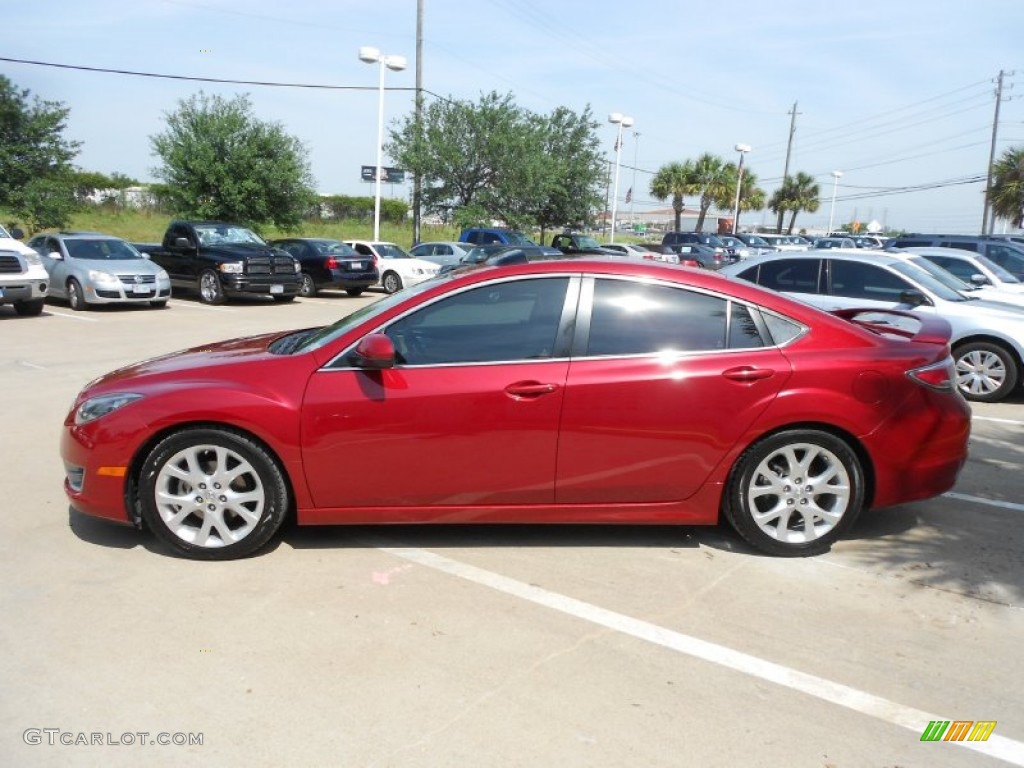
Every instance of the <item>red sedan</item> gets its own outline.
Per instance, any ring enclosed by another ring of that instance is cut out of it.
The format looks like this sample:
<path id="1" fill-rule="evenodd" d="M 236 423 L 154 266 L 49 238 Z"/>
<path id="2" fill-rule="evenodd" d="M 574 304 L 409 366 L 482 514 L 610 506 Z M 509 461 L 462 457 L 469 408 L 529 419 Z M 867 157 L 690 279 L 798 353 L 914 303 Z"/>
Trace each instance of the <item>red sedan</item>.
<path id="1" fill-rule="evenodd" d="M 195 558 L 224 559 L 248 555 L 267 543 L 293 509 L 299 524 L 509 522 L 715 524 L 722 513 L 745 540 L 771 555 L 808 555 L 821 552 L 851 527 L 861 510 L 932 497 L 951 488 L 967 456 L 970 411 L 955 386 L 947 323 L 939 319 L 892 311 L 827 313 L 751 284 L 703 271 L 615 258 L 490 267 L 429 281 L 365 306 L 330 326 L 226 341 L 138 363 L 102 377 L 81 391 L 65 421 L 61 448 L 70 503 L 82 512 L 150 529 L 179 552 Z"/>

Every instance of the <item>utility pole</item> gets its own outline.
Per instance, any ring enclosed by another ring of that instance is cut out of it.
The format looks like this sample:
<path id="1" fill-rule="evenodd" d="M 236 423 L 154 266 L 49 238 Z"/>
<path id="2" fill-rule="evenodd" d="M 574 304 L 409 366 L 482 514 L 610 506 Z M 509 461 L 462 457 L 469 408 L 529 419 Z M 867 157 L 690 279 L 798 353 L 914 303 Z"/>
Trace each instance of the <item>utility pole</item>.
<path id="1" fill-rule="evenodd" d="M 417 0 L 416 45 L 416 64 L 415 129 L 417 145 L 421 144 L 422 136 L 423 82 L 423 67 L 422 54 L 423 32 L 424 0 Z M 422 188 L 421 177 L 418 171 L 413 174 L 413 247 L 421 242 L 421 222 Z"/>
<path id="2" fill-rule="evenodd" d="M 791 122 L 788 140 L 783 179 L 783 185 L 785 185 L 788 178 L 788 172 L 789 168 L 793 138 L 795 131 L 795 119 L 797 115 L 797 102 L 794 102 L 792 109 L 789 113 L 791 116 Z M 781 234 L 784 215 L 784 210 L 779 209 L 777 221 L 776 232 Z"/>
<path id="3" fill-rule="evenodd" d="M 991 207 L 992 182 L 995 157 L 1000 109 L 1002 98 L 1004 75 L 1008 74 L 1012 76 L 1013 72 L 1007 73 L 1001 70 L 996 80 L 995 103 L 995 110 L 985 192 L 984 205 L 981 231 L 981 235 L 991 234 L 994 227 L 994 211 L 992 211 L 991 220 L 989 214 Z"/>

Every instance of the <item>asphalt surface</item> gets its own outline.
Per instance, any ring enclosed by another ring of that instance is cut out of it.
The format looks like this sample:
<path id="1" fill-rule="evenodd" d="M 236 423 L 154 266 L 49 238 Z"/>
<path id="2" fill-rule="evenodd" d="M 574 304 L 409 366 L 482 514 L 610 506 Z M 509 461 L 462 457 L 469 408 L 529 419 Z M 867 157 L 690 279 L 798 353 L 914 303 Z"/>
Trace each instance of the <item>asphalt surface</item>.
<path id="1" fill-rule="evenodd" d="M 63 417 L 76 392 L 94 377 L 125 363 L 213 340 L 326 323 L 367 301 L 337 293 L 280 305 L 255 301 L 213 308 L 177 297 L 166 310 L 115 308 L 79 313 L 54 303 L 41 318 L 21 318 L 0 306 L 0 420 L 4 531 L 0 544 L 0 766 L 785 766 L 851 767 L 1024 766 L 1024 557 L 1024 396 L 1003 404 L 975 405 L 971 459 L 952 495 L 866 515 L 830 553 L 806 560 L 775 559 L 754 553 L 726 528 L 513 526 L 293 528 L 263 554 L 240 562 L 200 563 L 172 557 L 148 534 L 90 519 L 68 509 L 57 446 Z M 988 742 L 920 741 L 931 720 L 996 721 Z"/>

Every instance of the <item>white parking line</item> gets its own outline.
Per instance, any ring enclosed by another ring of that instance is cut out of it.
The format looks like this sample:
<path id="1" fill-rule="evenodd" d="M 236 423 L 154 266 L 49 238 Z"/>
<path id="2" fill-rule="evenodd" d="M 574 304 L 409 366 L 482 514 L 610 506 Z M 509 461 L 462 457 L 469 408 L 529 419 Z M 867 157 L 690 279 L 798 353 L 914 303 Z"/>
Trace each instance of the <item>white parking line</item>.
<path id="1" fill-rule="evenodd" d="M 1008 419 L 989 417 L 972 416 L 972 421 L 982 421 L 1019 426 L 1024 426 L 1024 421 Z"/>
<path id="2" fill-rule="evenodd" d="M 1019 512 L 1024 512 L 1024 504 L 992 499 L 953 492 L 948 492 L 942 495 L 945 498 L 968 502 L 1011 510 Z"/>
<path id="3" fill-rule="evenodd" d="M 171 308 L 196 309 L 219 312 L 233 312 L 237 310 L 226 307 L 205 305 L 205 304 L 190 302 L 180 300 L 170 299 Z"/>
<path id="4" fill-rule="evenodd" d="M 838 683 L 793 669 L 688 635 L 671 630 L 522 582 L 424 550 L 389 546 L 376 539 L 371 544 L 384 552 L 422 566 L 469 581 L 644 641 L 788 688 L 907 729 L 920 735 L 932 720 L 956 720 L 902 704 Z M 1024 742 L 992 734 L 986 742 L 953 741 L 948 743 L 973 750 L 1024 768 Z"/>
<path id="5" fill-rule="evenodd" d="M 45 313 L 52 316 L 67 319 L 71 319 L 89 322 L 99 322 L 98 318 L 85 316 L 79 313 L 67 313 L 55 311 L 49 308 L 46 308 Z"/>

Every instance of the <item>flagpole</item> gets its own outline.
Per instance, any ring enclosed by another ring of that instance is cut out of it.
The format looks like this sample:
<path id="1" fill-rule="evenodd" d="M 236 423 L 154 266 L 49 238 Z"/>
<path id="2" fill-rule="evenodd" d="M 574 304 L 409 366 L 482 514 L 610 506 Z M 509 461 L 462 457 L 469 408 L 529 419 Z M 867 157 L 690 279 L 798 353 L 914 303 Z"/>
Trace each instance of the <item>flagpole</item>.
<path id="1" fill-rule="evenodd" d="M 636 224 L 633 191 L 636 187 L 636 175 L 638 163 L 638 151 L 640 132 L 633 131 L 634 143 L 634 162 L 632 178 L 632 184 L 627 195 L 630 206 L 630 215 L 631 225 L 635 228 Z"/>

